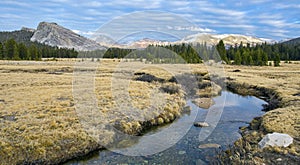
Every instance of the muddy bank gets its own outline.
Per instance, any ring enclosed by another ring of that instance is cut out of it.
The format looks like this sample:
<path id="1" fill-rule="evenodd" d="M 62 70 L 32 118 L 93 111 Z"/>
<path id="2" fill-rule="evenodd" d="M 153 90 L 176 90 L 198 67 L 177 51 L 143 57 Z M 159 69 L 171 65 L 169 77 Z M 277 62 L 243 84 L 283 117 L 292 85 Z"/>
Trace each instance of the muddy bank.
<path id="1" fill-rule="evenodd" d="M 268 102 L 268 105 L 265 105 L 263 111 L 267 111 L 275 109 L 283 106 L 284 104 L 280 95 L 275 89 L 271 89 L 263 87 L 256 86 L 254 85 L 250 85 L 245 83 L 241 84 L 233 81 L 227 80 L 226 85 L 228 90 L 234 93 L 241 94 L 239 95 L 245 96 L 249 95 L 258 97 Z"/>

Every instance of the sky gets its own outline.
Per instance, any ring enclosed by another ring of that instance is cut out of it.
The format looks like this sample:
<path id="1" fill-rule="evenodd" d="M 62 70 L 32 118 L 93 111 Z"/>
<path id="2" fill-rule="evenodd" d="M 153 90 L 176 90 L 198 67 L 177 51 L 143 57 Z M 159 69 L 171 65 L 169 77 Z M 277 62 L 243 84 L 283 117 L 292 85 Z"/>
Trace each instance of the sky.
<path id="1" fill-rule="evenodd" d="M 154 0 L 150 1 L 146 0 L 104 0 L 98 1 L 94 0 L 90 1 L 72 0 L 22 0 L 17 1 L 11 0 L 0 0 L 0 31 L 11 31 L 20 29 L 23 27 L 36 28 L 40 22 L 44 21 L 49 22 L 54 22 L 79 34 L 88 37 L 92 37 L 98 31 L 110 33 L 111 36 L 119 36 L 113 39 L 119 39 L 126 33 L 118 34 L 122 31 L 127 31 L 126 35 L 143 30 L 153 31 L 167 29 L 175 32 L 179 38 L 186 34 L 203 33 L 228 34 L 239 34 L 255 36 L 261 38 L 273 39 L 277 41 L 300 37 L 300 4 L 298 0 L 289 0 L 285 1 L 279 0 L 253 0 L 245 1 L 223 0 L 208 0 L 198 1 L 192 0 L 188 1 L 180 0 Z M 130 32 L 128 27 L 130 26 Z"/>

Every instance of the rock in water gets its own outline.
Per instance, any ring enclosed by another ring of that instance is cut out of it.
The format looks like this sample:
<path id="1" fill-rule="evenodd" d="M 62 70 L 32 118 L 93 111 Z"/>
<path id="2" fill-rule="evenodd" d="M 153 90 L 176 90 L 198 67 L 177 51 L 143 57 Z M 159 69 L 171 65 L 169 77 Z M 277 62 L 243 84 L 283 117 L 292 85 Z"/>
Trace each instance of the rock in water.
<path id="1" fill-rule="evenodd" d="M 290 135 L 281 133 L 274 132 L 274 133 L 271 134 L 271 133 L 268 134 L 258 143 L 260 148 L 265 148 L 267 146 L 274 146 L 283 147 L 287 147 L 291 144 L 293 143 L 293 139 Z"/>
<path id="2" fill-rule="evenodd" d="M 195 121 L 194 126 L 199 127 L 209 127 L 209 124 L 205 122 L 196 122 Z"/>
<path id="3" fill-rule="evenodd" d="M 205 144 L 199 145 L 198 149 L 199 148 L 201 149 L 212 148 L 217 148 L 221 147 L 221 145 L 213 143 L 207 143 L 209 144 Z"/>
<path id="4" fill-rule="evenodd" d="M 213 106 L 214 102 L 211 98 L 197 98 L 192 101 L 195 105 L 196 105 L 201 108 L 208 109 L 212 104 Z"/>

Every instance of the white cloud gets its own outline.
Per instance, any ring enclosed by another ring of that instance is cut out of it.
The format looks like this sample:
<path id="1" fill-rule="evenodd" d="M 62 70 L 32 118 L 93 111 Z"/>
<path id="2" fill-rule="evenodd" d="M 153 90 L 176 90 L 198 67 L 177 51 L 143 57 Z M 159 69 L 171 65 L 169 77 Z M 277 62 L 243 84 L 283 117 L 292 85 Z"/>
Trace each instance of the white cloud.
<path id="1" fill-rule="evenodd" d="M 178 6 L 181 7 L 186 6 L 190 4 L 190 2 L 186 1 L 170 1 L 170 4 L 174 6 Z"/>
<path id="2" fill-rule="evenodd" d="M 249 0 L 251 1 L 247 1 L 247 3 L 257 4 L 262 3 L 266 3 L 272 1 L 270 0 Z"/>
<path id="3" fill-rule="evenodd" d="M 4 4 L 15 5 L 23 7 L 30 7 L 30 4 L 23 2 L 18 1 L 14 1 L 4 0 L 5 1 L 1 1 L 0 4 Z"/>
<path id="4" fill-rule="evenodd" d="M 260 23 L 275 27 L 276 28 L 280 29 L 285 28 L 300 28 L 300 24 L 294 23 L 295 22 L 291 23 L 285 21 L 287 20 L 277 20 L 271 19 L 267 19 L 265 20 L 261 20 L 259 21 Z"/>
<path id="5" fill-rule="evenodd" d="M 283 20 L 262 20 L 258 22 L 261 22 L 259 23 L 270 25 L 271 26 L 280 28 L 285 26 L 288 24 Z"/>
<path id="6" fill-rule="evenodd" d="M 300 9 L 300 4 L 284 4 L 278 3 L 274 5 L 274 8 L 279 9 L 286 9 L 291 8 Z"/>
<path id="7" fill-rule="evenodd" d="M 95 34 L 95 32 L 93 31 L 84 31 L 73 29 L 72 31 L 77 34 L 84 36 L 89 37 Z"/>
<path id="8" fill-rule="evenodd" d="M 244 18 L 246 14 L 246 12 L 245 11 L 241 11 L 229 9 L 225 9 L 224 7 L 219 7 L 215 5 L 209 4 L 208 2 L 202 1 L 196 3 L 197 7 L 196 7 L 201 13 L 202 11 L 207 12 L 216 15 L 220 15 L 228 17 L 234 17 L 231 19 Z"/>
<path id="9" fill-rule="evenodd" d="M 83 1 L 82 5 L 84 6 L 91 7 L 99 7 L 103 5 L 101 2 L 97 1 Z"/>

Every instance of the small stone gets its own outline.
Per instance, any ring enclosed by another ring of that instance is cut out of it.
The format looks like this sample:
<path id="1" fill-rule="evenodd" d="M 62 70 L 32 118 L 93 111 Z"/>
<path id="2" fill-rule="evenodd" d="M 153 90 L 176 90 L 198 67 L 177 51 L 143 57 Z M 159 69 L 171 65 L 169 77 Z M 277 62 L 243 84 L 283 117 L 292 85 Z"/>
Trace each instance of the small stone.
<path id="1" fill-rule="evenodd" d="M 278 158 L 278 159 L 275 160 L 277 161 L 282 161 L 282 158 Z"/>
<path id="2" fill-rule="evenodd" d="M 199 127 L 209 127 L 209 124 L 205 122 L 196 122 L 195 121 L 194 126 Z"/>
<path id="3" fill-rule="evenodd" d="M 178 154 L 181 155 L 186 154 L 186 151 L 179 151 Z"/>
<path id="4" fill-rule="evenodd" d="M 200 145 L 199 146 L 198 148 L 202 149 L 209 148 L 217 148 L 221 147 L 221 145 L 214 143 L 209 143 Z"/>

